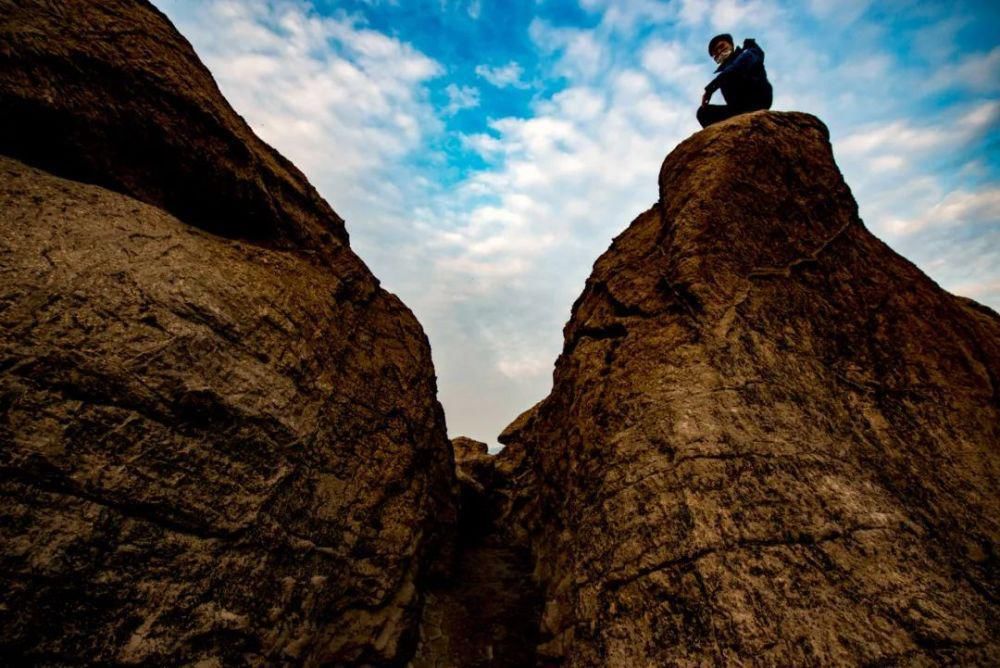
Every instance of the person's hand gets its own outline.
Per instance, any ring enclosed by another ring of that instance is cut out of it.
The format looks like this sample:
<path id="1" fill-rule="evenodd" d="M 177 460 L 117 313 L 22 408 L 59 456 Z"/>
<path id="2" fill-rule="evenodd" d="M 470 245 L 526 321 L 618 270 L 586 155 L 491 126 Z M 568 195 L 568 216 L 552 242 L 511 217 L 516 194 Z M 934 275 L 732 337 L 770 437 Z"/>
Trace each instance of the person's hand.
<path id="1" fill-rule="evenodd" d="M 702 101 L 701 102 L 702 106 L 705 106 L 709 104 L 712 94 L 711 92 L 706 90 L 703 95 L 702 97 Z"/>

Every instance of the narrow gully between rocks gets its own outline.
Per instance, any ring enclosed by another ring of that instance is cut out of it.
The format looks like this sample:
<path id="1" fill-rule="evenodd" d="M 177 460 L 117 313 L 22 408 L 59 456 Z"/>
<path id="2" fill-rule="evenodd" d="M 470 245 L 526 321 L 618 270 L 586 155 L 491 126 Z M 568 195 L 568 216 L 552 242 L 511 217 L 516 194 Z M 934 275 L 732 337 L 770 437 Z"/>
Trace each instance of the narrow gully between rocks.
<path id="1" fill-rule="evenodd" d="M 498 527 L 496 499 L 490 488 L 493 459 L 484 453 L 465 460 L 459 455 L 458 467 L 462 506 L 459 524 L 456 564 L 451 578 L 432 583 L 427 591 L 420 625 L 417 649 L 410 663 L 410 668 L 491 667 L 523 668 L 537 665 L 536 648 L 539 641 L 539 627 L 543 603 L 542 594 L 532 575 L 532 558 L 526 548 L 512 544 Z M 490 473 L 477 476 L 464 466 L 479 464 Z"/>

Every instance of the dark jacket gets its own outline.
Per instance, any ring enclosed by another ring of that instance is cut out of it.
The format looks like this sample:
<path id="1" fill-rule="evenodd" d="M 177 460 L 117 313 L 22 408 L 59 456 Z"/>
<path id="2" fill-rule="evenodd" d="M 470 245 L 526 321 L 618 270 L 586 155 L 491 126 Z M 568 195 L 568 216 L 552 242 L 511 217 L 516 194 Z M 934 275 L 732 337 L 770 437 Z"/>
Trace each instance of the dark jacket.
<path id="1" fill-rule="evenodd" d="M 717 75 L 704 89 L 711 93 L 720 88 L 727 103 L 734 107 L 749 109 L 759 109 L 770 108 L 773 94 L 772 87 L 768 80 L 764 66 L 764 53 L 754 40 L 749 38 L 744 41 L 743 47 L 737 47 L 727 60 L 722 63 L 716 71 Z"/>

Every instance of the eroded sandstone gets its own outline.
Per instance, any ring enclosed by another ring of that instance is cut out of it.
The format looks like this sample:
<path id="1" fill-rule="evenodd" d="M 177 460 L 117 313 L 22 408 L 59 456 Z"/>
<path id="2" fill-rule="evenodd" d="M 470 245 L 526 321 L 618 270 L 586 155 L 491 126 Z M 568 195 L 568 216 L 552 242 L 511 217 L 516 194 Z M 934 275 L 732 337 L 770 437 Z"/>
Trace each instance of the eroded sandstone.
<path id="1" fill-rule="evenodd" d="M 761 112 L 710 127 L 677 146 L 662 165 L 659 202 L 633 221 L 598 260 L 565 328 L 565 347 L 555 366 L 553 393 L 504 431 L 500 459 L 519 483 L 508 500 L 504 524 L 531 545 L 546 595 L 541 657 L 571 666 L 889 664 L 995 665 L 998 659 L 997 560 L 1000 508 L 1000 318 L 993 310 L 947 293 L 867 231 L 833 158 L 825 125 L 805 114 Z"/>
<path id="2" fill-rule="evenodd" d="M 411 312 L 376 280 L 348 246 L 342 222 L 298 171 L 256 137 L 228 105 L 187 44 L 160 13 L 144 2 L 39 2 L 0 2 L 0 151 L 17 157 L 0 157 L 0 529 L 0 656 L 10 665 L 238 665 L 399 663 L 413 651 L 425 578 L 448 567 L 457 503 L 453 464 L 426 336 Z"/>
<path id="3" fill-rule="evenodd" d="M 486 444 L 466 437 L 452 439 L 461 504 L 455 569 L 444 577 L 428 582 L 425 605 L 420 623 L 419 642 L 409 668 L 521 668 L 536 665 L 542 600 L 537 582 L 533 575 L 530 553 L 523 541 L 512 540 L 498 521 L 498 512 L 507 506 L 505 492 L 512 484 L 506 477 L 509 472 L 488 451 Z"/>

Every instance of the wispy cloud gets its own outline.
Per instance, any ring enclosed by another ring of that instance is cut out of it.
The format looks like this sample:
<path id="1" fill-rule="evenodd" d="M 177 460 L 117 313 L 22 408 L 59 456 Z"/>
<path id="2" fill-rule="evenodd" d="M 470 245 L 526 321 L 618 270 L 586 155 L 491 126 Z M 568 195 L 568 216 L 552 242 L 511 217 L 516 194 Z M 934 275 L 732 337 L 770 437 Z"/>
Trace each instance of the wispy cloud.
<path id="1" fill-rule="evenodd" d="M 500 88 L 512 87 L 519 88 L 526 88 L 530 85 L 522 80 L 523 71 L 520 65 L 515 61 L 511 61 L 504 65 L 500 66 L 492 66 L 481 64 L 475 68 L 475 74 L 494 86 Z"/>
<path id="2" fill-rule="evenodd" d="M 452 115 L 461 110 L 473 108 L 479 105 L 480 101 L 479 91 L 475 87 L 467 86 L 459 86 L 455 84 L 448 84 L 445 90 L 448 100 L 448 104 L 443 108 L 443 113 L 447 115 Z"/>
<path id="3" fill-rule="evenodd" d="M 681 21 L 689 25 L 706 26 L 719 31 L 726 30 L 733 30 L 735 26 L 740 26 L 744 29 L 775 25 L 783 14 L 782 7 L 779 3 L 766 0 L 681 0 L 679 14 Z"/>
<path id="4" fill-rule="evenodd" d="M 928 87 L 932 89 L 962 89 L 978 93 L 995 94 L 1000 92 L 1000 45 L 986 52 L 975 52 L 965 55 L 958 61 L 939 68 L 927 83 Z"/>
<path id="5" fill-rule="evenodd" d="M 1000 191 L 995 147 L 1000 119 L 1000 49 L 987 29 L 998 12 L 957 0 L 939 3 L 899 3 L 890 10 L 867 0 L 718 0 L 578 0 L 578 5 L 528 0 L 503 5 L 503 23 L 489 23 L 495 6 L 475 0 L 442 0 L 417 17 L 401 3 L 354 4 L 356 15 L 340 9 L 323 14 L 307 0 L 157 0 L 193 43 L 236 108 L 264 138 L 298 164 L 347 220 L 353 244 L 382 280 L 415 310 L 430 338 L 451 431 L 491 440 L 509 420 L 547 392 L 564 322 L 594 260 L 629 220 L 656 200 L 656 177 L 662 158 L 696 127 L 694 108 L 714 68 L 704 48 L 716 31 L 756 37 L 765 48 L 777 108 L 816 112 L 830 127 L 835 153 L 870 228 L 948 288 L 1000 307 Z M 485 24 L 491 28 L 442 46 L 439 29 L 478 30 Z M 508 31 L 486 51 L 486 40 L 497 31 Z"/>
<path id="6" fill-rule="evenodd" d="M 970 192 L 963 190 L 952 191 L 943 195 L 940 200 L 927 209 L 918 213 L 913 218 L 890 218 L 887 222 L 888 229 L 897 234 L 911 234 L 931 226 L 955 227 L 974 225 L 980 226 L 995 225 L 1000 215 L 1000 188 L 987 188 L 979 191 Z"/>
<path id="7" fill-rule="evenodd" d="M 945 124 L 932 124 L 925 121 L 919 125 L 907 119 L 894 120 L 874 127 L 862 128 L 837 142 L 838 151 L 849 156 L 867 155 L 877 160 L 887 154 L 894 155 L 904 154 L 911 157 L 922 154 L 960 147 L 978 139 L 1000 119 L 1000 101 L 990 101 L 978 105 Z"/>
<path id="8" fill-rule="evenodd" d="M 442 131 L 437 112 L 429 102 L 425 84 L 445 71 L 440 64 L 395 38 L 365 27 L 357 16 L 323 17 L 301 2 L 290 0 L 229 2 L 218 0 L 195 4 L 178 0 L 164 0 L 161 4 L 178 22 L 214 75 L 225 95 L 262 138 L 280 149 L 318 185 L 338 211 L 349 219 L 370 212 L 376 199 L 395 198 L 402 207 L 401 194 L 385 187 L 384 175 L 390 167 L 423 145 L 429 136 Z"/>

